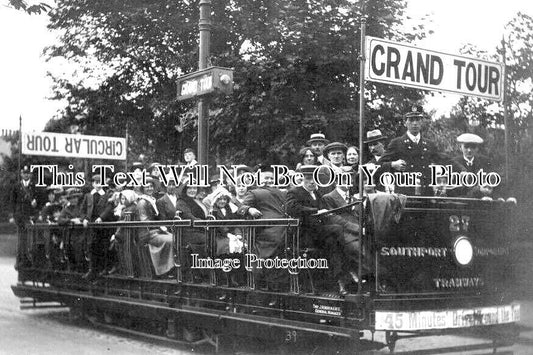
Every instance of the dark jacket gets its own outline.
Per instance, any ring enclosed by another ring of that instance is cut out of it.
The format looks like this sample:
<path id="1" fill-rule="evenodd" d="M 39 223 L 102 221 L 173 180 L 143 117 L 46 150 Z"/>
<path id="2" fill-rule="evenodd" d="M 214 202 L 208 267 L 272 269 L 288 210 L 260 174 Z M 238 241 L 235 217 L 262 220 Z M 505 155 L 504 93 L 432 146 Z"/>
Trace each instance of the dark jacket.
<path id="1" fill-rule="evenodd" d="M 439 153 L 435 144 L 422 136 L 418 144 L 411 141 L 406 132 L 405 134 L 392 140 L 389 144 L 384 154 L 380 160 L 381 163 L 392 162 L 402 158 L 407 164 L 405 172 L 419 172 L 422 174 L 420 180 L 423 195 L 433 195 L 432 189 L 428 186 L 431 182 L 430 164 L 441 164 L 445 165 L 451 161 L 444 155 Z M 395 192 L 410 195 L 415 195 L 415 187 L 396 187 Z M 392 168 L 390 172 L 395 172 Z"/>
<path id="2" fill-rule="evenodd" d="M 157 200 L 156 205 L 158 209 L 159 213 L 159 219 L 162 220 L 173 220 L 176 214 L 176 208 L 170 199 L 167 193 L 165 195 Z M 177 206 L 177 201 L 176 204 Z"/>
<path id="3" fill-rule="evenodd" d="M 259 210 L 262 214 L 261 219 L 269 219 L 286 218 L 284 207 L 286 198 L 286 193 L 278 189 L 270 187 L 261 187 L 248 191 L 241 206 L 236 213 L 240 216 L 247 216 L 248 209 L 253 207 Z M 280 254 L 284 249 L 284 245 L 286 233 L 286 228 L 282 226 L 274 226 L 276 227 L 260 228 L 256 228 L 256 250 L 260 258 L 268 258 Z"/>
<path id="4" fill-rule="evenodd" d="M 11 204 L 13 215 L 18 225 L 20 223 L 25 223 L 29 221 L 31 217 L 35 217 L 37 210 L 31 205 L 32 201 L 35 197 L 35 188 L 34 184 L 30 181 L 29 185 L 25 187 L 22 182 L 17 182 L 14 186 L 11 192 Z"/>
<path id="5" fill-rule="evenodd" d="M 319 218 L 313 216 L 320 208 L 319 195 L 317 191 L 314 192 L 316 199 L 313 199 L 310 193 L 302 187 L 298 186 L 290 189 L 287 194 L 286 212 L 292 217 L 300 219 L 302 230 L 312 230 L 314 233 L 314 229 L 322 224 Z"/>
<path id="6" fill-rule="evenodd" d="M 104 193 L 103 195 L 99 196 L 97 203 L 95 204 L 95 199 L 94 195 L 90 192 L 85 194 L 80 206 L 81 216 L 82 220 L 87 220 L 93 223 L 97 218 L 101 218 L 103 222 L 113 220 L 113 211 L 114 207 L 110 200 L 112 194 L 108 192 Z"/>

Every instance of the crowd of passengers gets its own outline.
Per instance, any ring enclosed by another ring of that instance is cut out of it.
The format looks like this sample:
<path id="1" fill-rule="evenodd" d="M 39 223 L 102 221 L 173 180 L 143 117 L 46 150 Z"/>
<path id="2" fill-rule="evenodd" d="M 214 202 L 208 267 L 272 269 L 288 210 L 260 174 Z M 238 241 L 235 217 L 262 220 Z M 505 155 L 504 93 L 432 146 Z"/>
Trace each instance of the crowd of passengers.
<path id="1" fill-rule="evenodd" d="M 176 184 L 171 178 L 168 186 L 162 186 L 157 162 L 146 168 L 151 175 L 144 186 L 125 189 L 114 186 L 110 181 L 106 182 L 109 187 L 104 188 L 99 175 L 92 177 L 92 186 L 84 192 L 74 188 L 65 190 L 48 187 L 48 198 L 37 220 L 63 225 L 97 223 L 120 220 L 141 221 L 171 220 L 178 218 L 189 220 L 203 220 L 211 216 L 217 219 L 275 218 L 299 218 L 301 231 L 300 250 L 315 250 L 317 256 L 329 259 L 329 271 L 338 284 L 339 293 L 347 294 L 347 285 L 360 283 L 357 272 L 360 249 L 358 208 L 341 209 L 334 213 L 327 212 L 351 204 L 358 193 L 356 182 L 351 186 L 318 186 L 313 176 L 316 166 L 326 165 L 330 168 L 319 175 L 319 180 L 331 181 L 328 174 L 351 173 L 358 180 L 359 151 L 356 147 L 337 142 L 329 142 L 321 132 L 312 135 L 300 152 L 300 161 L 291 174 L 297 172 L 302 174 L 300 186 L 281 188 L 273 186 L 273 174 L 268 165 L 260 167 L 264 186 L 252 186 L 224 184 L 214 178 L 208 188 L 194 186 L 194 181 L 184 180 Z M 385 138 L 378 129 L 367 132 L 365 142 L 372 157 L 366 164 L 378 168 L 377 176 L 386 171 L 423 171 L 431 163 L 450 163 L 460 171 L 476 172 L 480 169 L 490 170 L 490 160 L 478 154 L 478 149 L 483 141 L 479 136 L 467 133 L 457 137 L 464 155 L 451 159 L 440 154 L 433 144 L 420 136 L 419 121 L 422 115 L 416 109 L 405 115 L 407 134 L 392 140 L 385 149 Z M 107 274 L 122 273 L 124 266 L 121 255 L 127 229 L 120 228 L 116 230 L 95 229 L 88 240 L 81 238 L 73 241 L 73 259 L 86 279 L 91 280 Z M 157 278 L 175 277 L 175 265 L 172 234 L 165 227 L 141 228 L 136 236 L 140 244 L 148 246 L 153 269 Z M 491 199 L 492 189 L 486 186 L 448 190 L 446 186 L 428 187 L 424 174 L 419 182 L 421 189 L 396 189 L 391 185 L 364 186 L 364 195 L 371 196 L 385 194 L 455 196 Z M 254 253 L 262 258 L 271 258 L 284 255 L 287 228 L 275 226 L 257 230 Z M 216 238 L 216 257 L 224 257 L 242 254 L 247 246 L 239 228 L 219 228 Z M 205 256 L 205 235 L 201 230 L 190 228 L 183 232 L 183 244 L 186 254 Z M 268 284 L 274 284 L 287 276 L 282 272 L 271 272 L 262 276 Z M 187 149 L 183 154 L 188 167 L 198 165 L 193 149 Z M 140 174 L 145 167 L 140 163 L 133 163 L 133 174 Z M 248 166 L 237 166 L 237 175 L 254 171 Z M 231 276 L 228 280 L 233 284 L 243 283 L 241 278 Z M 63 248 L 63 241 L 57 238 L 53 241 Z M 23 172 L 23 182 L 27 177 L 27 172 Z M 184 270 L 189 262 L 185 261 Z"/>

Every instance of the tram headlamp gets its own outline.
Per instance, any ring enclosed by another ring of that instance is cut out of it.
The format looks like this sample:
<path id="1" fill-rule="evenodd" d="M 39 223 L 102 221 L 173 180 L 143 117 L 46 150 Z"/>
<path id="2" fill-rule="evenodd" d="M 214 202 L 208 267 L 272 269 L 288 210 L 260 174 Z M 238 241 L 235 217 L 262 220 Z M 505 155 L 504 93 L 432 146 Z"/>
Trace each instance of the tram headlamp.
<path id="1" fill-rule="evenodd" d="M 461 236 L 456 239 L 454 243 L 453 248 L 454 257 L 457 263 L 463 266 L 468 265 L 472 261 L 473 255 L 473 247 L 470 241 L 467 237 Z"/>

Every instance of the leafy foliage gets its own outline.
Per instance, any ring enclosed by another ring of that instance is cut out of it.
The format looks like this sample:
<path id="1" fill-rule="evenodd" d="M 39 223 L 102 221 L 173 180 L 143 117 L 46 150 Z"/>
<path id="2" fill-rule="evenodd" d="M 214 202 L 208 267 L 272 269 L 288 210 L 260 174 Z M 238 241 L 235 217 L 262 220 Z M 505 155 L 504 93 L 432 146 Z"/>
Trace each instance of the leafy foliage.
<path id="1" fill-rule="evenodd" d="M 231 97 L 217 97 L 212 99 L 210 108 L 215 109 L 210 126 L 211 155 L 217 163 L 234 162 L 253 164 L 264 159 L 289 161 L 312 133 L 320 130 L 333 139 L 356 144 L 358 128 L 358 76 L 360 4 L 345 0 L 258 0 L 212 0 L 212 32 L 210 64 L 234 68 L 235 91 Z M 107 0 L 59 0 L 51 15 L 50 29 L 62 30 L 61 44 L 47 49 L 48 58 L 63 57 L 83 68 L 83 76 L 93 78 L 93 85 L 88 85 L 87 80 L 77 82 L 56 78 L 56 97 L 69 99 L 69 106 L 59 115 L 62 121 L 79 126 L 81 132 L 124 135 L 126 123 L 131 137 L 130 155 L 146 154 L 150 160 L 176 161 L 182 148 L 195 145 L 196 127 L 182 120 L 195 104 L 175 102 L 175 80 L 180 74 L 193 72 L 197 69 L 198 46 L 198 1 L 158 0 L 111 1 Z M 404 90 L 376 84 L 368 86 L 367 128 L 379 127 L 391 133 L 398 131 L 396 114 L 403 112 L 414 101 L 421 100 L 422 92 L 414 90 Z M 367 35 L 409 41 L 423 36 L 422 26 L 415 31 L 403 32 L 399 29 L 403 16 L 405 1 L 367 1 Z M 174 128 L 181 119 L 182 124 L 178 133 Z"/>
<path id="2" fill-rule="evenodd" d="M 531 133 L 533 118 L 533 18 L 523 13 L 518 13 L 506 26 L 506 32 L 504 38 L 495 55 L 489 55 L 471 46 L 465 47 L 463 51 L 468 54 L 500 62 L 505 55 L 506 90 L 505 91 L 508 114 L 508 124 L 507 129 L 510 137 L 509 141 L 511 164 L 510 163 L 511 180 L 533 173 L 533 163 L 531 159 L 533 152 L 533 137 Z M 504 133 L 502 129 L 504 125 L 504 108 L 503 103 L 494 103 L 486 100 L 470 98 L 462 98 L 451 115 L 458 121 L 462 121 L 464 127 L 468 130 L 468 123 L 474 123 L 474 130 L 482 132 L 484 136 L 488 137 L 487 150 L 499 165 L 503 166 L 505 158 L 504 145 Z"/>
<path id="3" fill-rule="evenodd" d="M 15 8 L 15 9 L 24 11 L 31 15 L 32 14 L 41 14 L 41 13 L 49 11 L 52 7 L 46 3 L 42 2 L 34 4 L 29 5 L 26 1 L 22 0 L 9 0 L 9 5 Z"/>

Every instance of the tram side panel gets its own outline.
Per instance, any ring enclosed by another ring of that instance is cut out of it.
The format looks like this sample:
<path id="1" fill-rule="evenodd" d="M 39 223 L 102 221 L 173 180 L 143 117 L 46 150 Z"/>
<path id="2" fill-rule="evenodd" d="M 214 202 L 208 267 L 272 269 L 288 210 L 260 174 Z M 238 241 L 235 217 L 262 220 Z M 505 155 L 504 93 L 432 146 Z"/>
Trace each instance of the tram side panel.
<path id="1" fill-rule="evenodd" d="M 402 296 L 409 298 L 426 297 L 456 297 L 456 295 L 488 298 L 492 295 L 499 299 L 511 289 L 513 283 L 511 245 L 514 236 L 510 233 L 509 216 L 511 207 L 505 203 L 501 202 L 455 199 L 408 198 L 403 208 L 398 210 L 397 219 L 392 218 L 386 221 L 386 226 L 377 227 L 374 233 L 377 287 L 377 291 L 384 295 Z"/>

